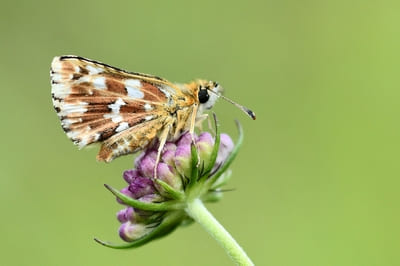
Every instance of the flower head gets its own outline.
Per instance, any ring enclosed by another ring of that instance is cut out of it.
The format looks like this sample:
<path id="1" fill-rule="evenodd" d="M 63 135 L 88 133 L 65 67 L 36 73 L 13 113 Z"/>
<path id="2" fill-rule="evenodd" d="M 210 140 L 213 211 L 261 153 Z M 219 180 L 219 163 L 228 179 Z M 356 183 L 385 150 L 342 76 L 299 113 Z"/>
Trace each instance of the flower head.
<path id="1" fill-rule="evenodd" d="M 193 137 L 187 132 L 180 136 L 178 140 L 166 142 L 157 165 L 156 163 L 158 144 L 149 147 L 138 156 L 134 163 L 134 168 L 125 171 L 123 177 L 128 185 L 119 191 L 113 188 L 106 186 L 117 198 L 118 202 L 127 207 L 117 213 L 117 218 L 121 225 L 119 231 L 119 236 L 130 244 L 123 246 L 118 246 L 97 241 L 105 245 L 118 248 L 139 246 L 151 240 L 167 234 L 184 222 L 192 220 L 185 211 L 188 202 L 198 199 L 205 202 L 218 201 L 222 195 L 220 188 L 230 176 L 227 170 L 237 152 L 239 145 L 235 146 L 231 138 L 226 134 L 217 134 L 215 138 L 207 131 Z M 153 176 L 155 167 L 157 177 Z"/>

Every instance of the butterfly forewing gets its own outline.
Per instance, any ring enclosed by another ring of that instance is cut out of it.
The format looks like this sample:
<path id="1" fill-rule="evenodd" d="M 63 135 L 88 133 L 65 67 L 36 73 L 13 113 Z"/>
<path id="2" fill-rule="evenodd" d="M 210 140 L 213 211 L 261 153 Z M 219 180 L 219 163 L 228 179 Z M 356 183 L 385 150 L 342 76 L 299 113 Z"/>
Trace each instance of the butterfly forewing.
<path id="1" fill-rule="evenodd" d="M 137 73 L 131 73 L 94 61 L 74 56 L 54 57 L 51 69 L 52 95 L 54 108 L 55 108 L 68 137 L 81 147 L 96 142 L 103 142 L 98 156 L 99 160 L 109 161 L 120 155 L 134 152 L 146 146 L 153 137 L 168 123 L 173 123 L 172 118 L 168 114 L 173 109 L 177 96 L 182 96 L 179 88 L 167 81 L 158 77 Z"/>

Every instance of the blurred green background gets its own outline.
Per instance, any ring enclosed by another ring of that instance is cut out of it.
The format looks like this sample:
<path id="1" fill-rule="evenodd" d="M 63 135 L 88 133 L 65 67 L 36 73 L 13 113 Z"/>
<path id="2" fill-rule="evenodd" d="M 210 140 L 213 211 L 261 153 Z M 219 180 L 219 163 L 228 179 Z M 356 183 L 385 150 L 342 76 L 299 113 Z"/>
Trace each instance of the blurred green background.
<path id="1" fill-rule="evenodd" d="M 227 228 L 257 265 L 400 265 L 399 195 L 399 91 L 400 33 L 399 2 L 377 1 L 139 1 L 3 1 L 0 5 L 1 145 L 0 207 L 2 215 L 0 223 L 0 265 L 231 265 L 231 261 L 213 239 L 198 224 L 179 229 L 169 236 L 138 249 L 125 251 L 108 249 L 93 242 L 93 236 L 116 242 L 120 240 L 117 234 L 119 224 L 114 215 L 121 207 L 104 187 L 103 182 L 118 188 L 123 188 L 122 171 L 131 167 L 133 156 L 127 156 L 108 164 L 95 162 L 97 147 L 80 151 L 65 137 L 51 103 L 49 73 L 50 62 L 55 55 L 77 54 L 129 70 L 159 75 L 173 81 L 185 82 L 195 78 L 215 79 L 227 89 L 225 95 L 253 109 L 257 114 L 257 121 L 252 121 L 228 103 L 220 101 L 214 109 L 220 119 L 222 131 L 237 136 L 233 120 L 238 117 L 245 130 L 245 142 L 233 167 L 233 178 L 227 187 L 236 189 L 227 193 L 222 201 L 209 207 L 218 220 Z"/>

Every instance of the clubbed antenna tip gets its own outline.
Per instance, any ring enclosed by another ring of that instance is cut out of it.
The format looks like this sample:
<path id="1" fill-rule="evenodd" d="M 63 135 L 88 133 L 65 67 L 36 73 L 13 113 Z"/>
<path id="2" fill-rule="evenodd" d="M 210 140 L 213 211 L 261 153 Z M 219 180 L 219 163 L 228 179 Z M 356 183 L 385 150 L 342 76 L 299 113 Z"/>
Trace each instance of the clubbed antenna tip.
<path id="1" fill-rule="evenodd" d="M 256 120 L 256 116 L 254 112 L 251 110 L 244 107 L 247 114 L 254 120 Z"/>
<path id="2" fill-rule="evenodd" d="M 240 109 L 248 115 L 254 120 L 256 120 L 256 116 L 255 113 L 246 107 L 237 103 L 230 99 L 224 96 L 223 95 L 213 91 L 214 90 L 208 90 L 211 92 L 217 95 L 217 96 L 222 98 L 230 103 L 234 105 Z"/>

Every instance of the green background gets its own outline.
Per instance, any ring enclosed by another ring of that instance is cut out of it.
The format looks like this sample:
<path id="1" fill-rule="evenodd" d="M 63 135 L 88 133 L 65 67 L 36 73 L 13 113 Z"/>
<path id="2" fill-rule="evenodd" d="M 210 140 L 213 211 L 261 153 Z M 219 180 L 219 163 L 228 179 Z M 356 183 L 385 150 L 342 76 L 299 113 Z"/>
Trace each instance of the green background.
<path id="1" fill-rule="evenodd" d="M 400 265 L 399 164 L 400 5 L 385 1 L 159 1 L 4 1 L 0 3 L 1 174 L 0 183 L 0 265 L 231 265 L 231 261 L 215 241 L 198 224 L 179 229 L 167 237 L 137 249 L 125 251 L 108 249 L 93 242 L 93 236 L 118 243 L 118 223 L 114 215 L 121 207 L 104 187 L 103 182 L 118 188 L 123 188 L 122 171 L 132 166 L 133 156 L 122 157 L 110 164 L 96 162 L 97 147 L 79 151 L 65 136 L 51 104 L 49 73 L 50 62 L 55 55 L 76 54 L 130 70 L 159 75 L 173 81 L 185 82 L 195 78 L 217 80 L 226 90 L 225 95 L 253 109 L 258 116 L 255 122 L 226 102 L 219 101 L 214 110 L 218 115 L 222 131 L 237 136 L 233 121 L 237 117 L 245 129 L 245 143 L 232 168 L 233 178 L 226 188 L 234 188 L 234 192 L 227 192 L 222 202 L 208 206 L 218 220 L 227 228 L 257 265 Z"/>

